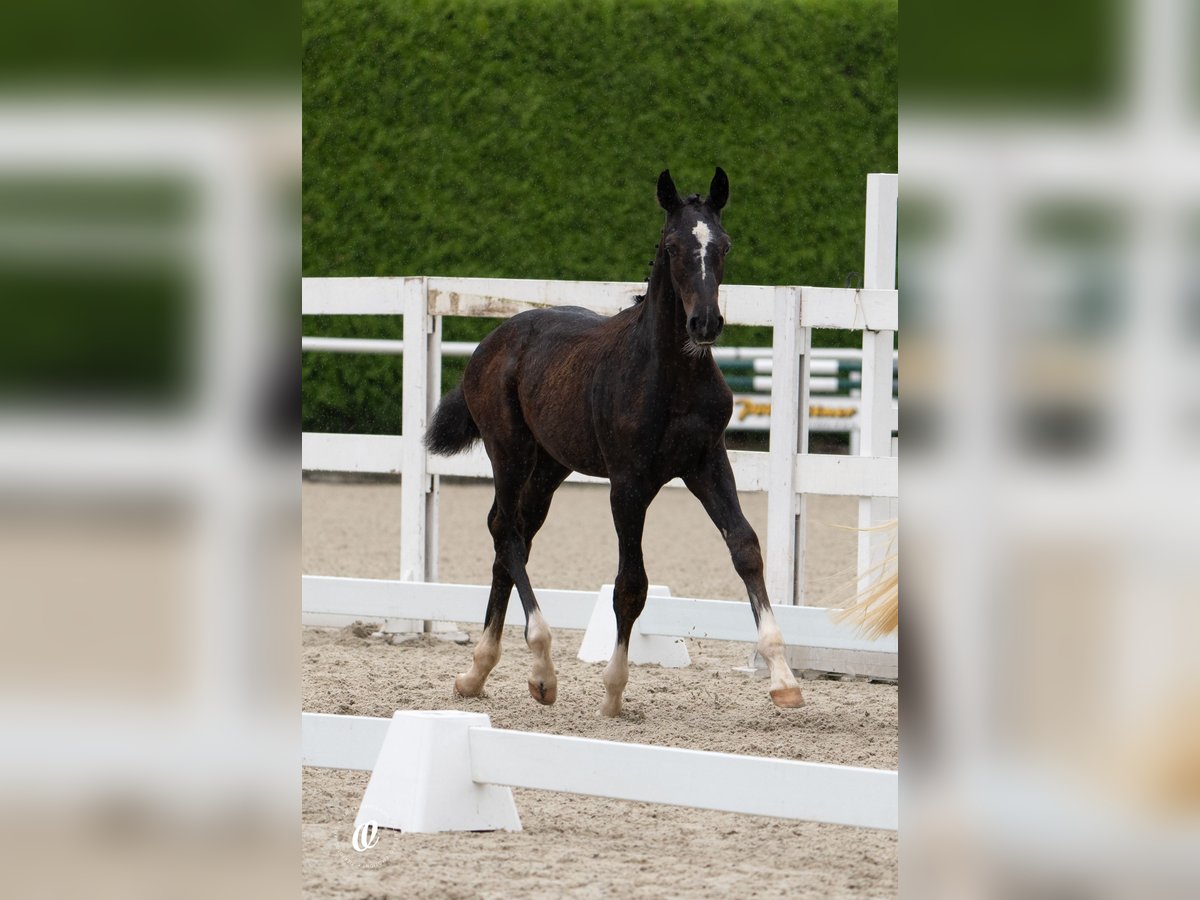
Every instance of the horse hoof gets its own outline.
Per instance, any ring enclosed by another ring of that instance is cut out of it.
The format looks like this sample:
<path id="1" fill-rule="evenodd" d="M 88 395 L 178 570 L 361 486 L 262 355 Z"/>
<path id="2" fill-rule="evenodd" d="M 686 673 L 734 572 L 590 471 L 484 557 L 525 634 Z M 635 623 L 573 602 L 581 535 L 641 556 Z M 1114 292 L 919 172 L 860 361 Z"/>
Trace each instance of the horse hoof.
<path id="1" fill-rule="evenodd" d="M 618 703 L 614 705 L 607 702 L 603 702 L 597 714 L 603 718 L 616 718 L 621 716 L 622 712 L 622 704 Z"/>
<path id="2" fill-rule="evenodd" d="M 777 707 L 784 708 L 798 708 L 805 705 L 800 686 L 793 686 L 771 690 L 770 695 L 773 702 Z"/>
<path id="3" fill-rule="evenodd" d="M 551 705 L 555 703 L 557 692 L 557 688 L 556 684 L 546 685 L 545 682 L 530 680 L 528 683 L 529 693 L 537 702 L 543 705 Z"/>
<path id="4" fill-rule="evenodd" d="M 467 698 L 474 698 L 482 696 L 483 692 L 483 686 L 481 685 L 473 689 L 469 688 L 465 686 L 466 674 L 461 674 L 455 677 L 454 684 L 454 692 L 456 696 Z"/>

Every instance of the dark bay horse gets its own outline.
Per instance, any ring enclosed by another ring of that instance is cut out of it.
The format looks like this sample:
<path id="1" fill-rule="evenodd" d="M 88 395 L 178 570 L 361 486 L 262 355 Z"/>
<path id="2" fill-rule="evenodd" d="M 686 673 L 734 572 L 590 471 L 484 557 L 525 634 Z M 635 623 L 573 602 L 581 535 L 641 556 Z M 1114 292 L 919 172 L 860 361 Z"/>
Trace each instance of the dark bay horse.
<path id="1" fill-rule="evenodd" d="M 528 689 L 538 703 L 553 704 L 558 684 L 551 657 L 551 634 L 541 614 L 525 569 L 533 538 L 545 520 L 554 493 L 572 470 L 611 480 L 610 506 L 619 542 L 619 567 L 615 583 L 616 647 L 603 675 L 606 694 L 601 713 L 619 716 L 628 679 L 627 647 L 633 625 L 645 606 L 648 584 L 641 547 L 646 509 L 666 482 L 678 476 L 700 501 L 726 541 L 736 570 L 745 583 L 758 629 L 758 650 L 770 665 L 770 696 L 778 707 L 801 707 L 802 692 L 784 657 L 782 637 L 768 603 L 759 540 L 741 510 L 723 436 L 732 411 L 732 396 L 709 350 L 725 325 L 717 304 L 730 240 L 720 221 L 730 191 L 727 175 L 717 167 L 707 198 L 679 196 L 668 170 L 660 174 L 656 197 L 667 215 L 645 298 L 612 318 L 574 307 L 533 310 L 514 316 L 481 341 L 466 368 L 461 385 L 441 400 L 425 439 L 430 452 L 453 455 L 482 439 L 494 471 L 495 499 L 487 520 L 496 553 L 483 634 L 469 670 L 455 678 L 455 689 L 462 696 L 479 696 L 500 655 L 502 630 L 510 594 L 515 584 L 526 615 L 525 637 L 535 659 Z"/>

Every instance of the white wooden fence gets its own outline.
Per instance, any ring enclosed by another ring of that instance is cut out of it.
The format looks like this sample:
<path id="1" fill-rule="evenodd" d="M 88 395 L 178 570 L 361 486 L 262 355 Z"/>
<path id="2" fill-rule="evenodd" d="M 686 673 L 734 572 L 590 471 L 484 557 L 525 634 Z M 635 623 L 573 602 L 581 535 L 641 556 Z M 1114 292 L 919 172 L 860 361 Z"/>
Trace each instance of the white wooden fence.
<path id="1" fill-rule="evenodd" d="M 311 617 L 342 617 L 375 620 L 401 619 L 450 621 L 462 623 L 483 624 L 490 588 L 485 586 L 319 576 L 302 577 L 302 612 Z M 756 626 L 744 602 L 673 597 L 664 589 L 650 589 L 651 599 L 635 624 L 635 634 L 651 637 L 692 638 L 752 643 L 757 640 Z M 836 623 L 825 608 L 779 605 L 774 611 L 786 645 L 890 655 L 891 670 L 880 674 L 895 678 L 896 636 L 864 639 L 852 623 Z M 594 592 L 538 588 L 536 592 L 542 612 L 550 628 L 586 630 L 598 601 L 611 608 L 611 589 Z M 524 613 L 516 593 L 512 594 L 505 620 L 509 622 L 523 622 Z"/>
<path id="2" fill-rule="evenodd" d="M 807 494 L 861 497 L 860 526 L 869 527 L 893 516 L 898 490 L 897 458 L 892 455 L 892 363 L 899 297 L 894 287 L 897 182 L 896 175 L 869 175 L 868 184 L 865 289 L 782 286 L 723 285 L 719 296 L 722 314 L 729 325 L 767 325 L 773 327 L 770 452 L 732 451 L 729 456 L 739 491 L 768 491 L 767 588 L 777 604 L 798 604 L 802 598 Z M 480 446 L 465 454 L 448 458 L 427 454 L 422 442 L 429 419 L 441 395 L 441 316 L 507 317 L 529 309 L 572 304 L 609 316 L 631 306 L 644 284 L 414 276 L 389 278 L 304 278 L 301 305 L 304 314 L 404 316 L 402 434 L 393 436 L 304 433 L 301 441 L 304 470 L 401 474 L 401 580 L 409 582 L 437 581 L 438 491 L 440 476 L 491 478 L 490 464 Z M 840 328 L 863 332 L 862 438 L 858 456 L 808 453 L 808 433 L 810 336 L 812 328 Z M 859 535 L 858 569 L 862 577 L 880 560 L 885 540 L 877 533 L 864 532 Z M 604 480 L 573 473 L 567 481 L 600 483 Z M 667 487 L 683 487 L 677 478 Z"/>
<path id="3" fill-rule="evenodd" d="M 808 359 L 810 392 L 823 395 L 810 406 L 810 433 L 848 433 L 850 437 L 850 454 L 859 455 L 859 392 L 857 388 L 846 388 L 839 377 L 845 364 L 857 363 L 861 369 L 862 348 L 813 348 Z M 769 395 L 771 390 L 772 351 L 770 347 L 719 347 L 712 348 L 712 355 L 724 371 L 728 364 L 739 363 L 753 367 L 751 377 L 753 394 L 734 386 L 734 409 L 727 431 L 769 431 L 770 408 Z M 315 336 L 302 336 L 302 352 L 403 356 L 404 340 Z M 469 358 L 477 347 L 477 342 L 442 341 L 441 351 L 444 358 Z M 898 426 L 898 406 L 893 400 L 890 427 L 894 433 Z M 725 373 L 737 378 L 740 372 Z"/>

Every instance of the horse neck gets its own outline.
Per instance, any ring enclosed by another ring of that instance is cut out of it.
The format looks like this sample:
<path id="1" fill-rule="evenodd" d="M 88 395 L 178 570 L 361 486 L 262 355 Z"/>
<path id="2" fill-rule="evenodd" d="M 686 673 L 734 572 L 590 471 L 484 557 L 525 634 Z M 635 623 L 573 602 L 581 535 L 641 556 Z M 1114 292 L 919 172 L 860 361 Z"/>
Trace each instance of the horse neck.
<path id="1" fill-rule="evenodd" d="M 683 350 L 686 339 L 686 322 L 682 305 L 675 293 L 669 271 L 669 261 L 664 248 L 660 242 L 653 267 L 645 300 L 645 308 L 642 320 L 642 335 L 647 347 L 656 359 L 669 365 L 689 361 Z"/>

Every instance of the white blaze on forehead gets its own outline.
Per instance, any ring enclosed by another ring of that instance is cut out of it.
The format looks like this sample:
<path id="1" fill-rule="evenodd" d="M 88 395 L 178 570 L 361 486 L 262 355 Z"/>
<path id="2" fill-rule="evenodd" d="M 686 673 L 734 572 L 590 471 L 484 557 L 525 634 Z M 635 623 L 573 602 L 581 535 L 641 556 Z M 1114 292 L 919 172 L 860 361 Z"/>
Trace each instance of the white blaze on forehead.
<path id="1" fill-rule="evenodd" d="M 693 229 L 693 233 L 697 239 L 699 246 L 698 253 L 702 269 L 702 278 L 706 277 L 706 253 L 707 247 L 711 239 L 711 234 L 710 230 L 705 222 L 699 220 Z"/>

